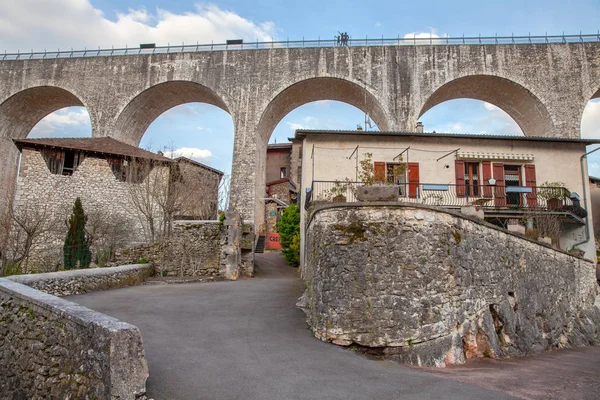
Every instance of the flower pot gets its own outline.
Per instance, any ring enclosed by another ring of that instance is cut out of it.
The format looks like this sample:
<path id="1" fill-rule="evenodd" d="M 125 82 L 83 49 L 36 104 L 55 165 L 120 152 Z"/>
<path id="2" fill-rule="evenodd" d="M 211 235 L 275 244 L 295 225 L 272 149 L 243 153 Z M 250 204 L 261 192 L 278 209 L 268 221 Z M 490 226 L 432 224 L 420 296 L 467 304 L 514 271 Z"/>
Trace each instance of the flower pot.
<path id="1" fill-rule="evenodd" d="M 399 185 L 365 185 L 357 188 L 357 199 L 360 201 L 397 201 L 399 194 Z"/>
<path id="2" fill-rule="evenodd" d="M 563 203 L 562 199 L 556 198 L 551 198 L 547 200 L 547 208 L 550 210 L 558 210 L 562 208 L 563 207 Z"/>
<path id="3" fill-rule="evenodd" d="M 346 197 L 344 196 L 334 196 L 332 200 L 333 203 L 341 203 L 346 202 Z"/>

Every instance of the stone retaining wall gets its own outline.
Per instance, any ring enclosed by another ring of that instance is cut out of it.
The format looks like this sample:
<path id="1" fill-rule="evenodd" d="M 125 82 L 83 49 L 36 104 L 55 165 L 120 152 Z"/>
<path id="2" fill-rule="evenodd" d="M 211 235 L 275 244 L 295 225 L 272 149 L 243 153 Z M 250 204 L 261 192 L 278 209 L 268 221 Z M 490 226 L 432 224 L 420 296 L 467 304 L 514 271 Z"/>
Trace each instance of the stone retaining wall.
<path id="1" fill-rule="evenodd" d="M 141 284 L 146 278 L 154 275 L 154 266 L 151 264 L 135 264 L 115 267 L 86 269 L 37 274 L 21 275 L 10 276 L 7 279 L 32 287 L 46 293 L 58 296 L 65 296 L 85 293 L 89 292 L 116 288 L 137 285 Z"/>
<path id="2" fill-rule="evenodd" d="M 343 345 L 356 344 L 376 349 L 379 354 L 408 363 L 439 366 L 463 362 L 470 357 L 502 357 L 527 354 L 572 345 L 584 345 L 598 343 L 600 316 L 596 301 L 598 293 L 594 264 L 456 213 L 426 207 L 368 203 L 363 205 L 342 205 L 316 208 L 308 223 L 303 271 L 306 290 L 301 302 L 315 336 L 323 340 Z"/>
<path id="3" fill-rule="evenodd" d="M 145 382 L 149 375 L 140 332 L 136 327 L 70 302 L 6 279 L 0 279 L 0 391 L 2 398 L 15 399 L 92 399 L 137 399 L 145 397 Z"/>

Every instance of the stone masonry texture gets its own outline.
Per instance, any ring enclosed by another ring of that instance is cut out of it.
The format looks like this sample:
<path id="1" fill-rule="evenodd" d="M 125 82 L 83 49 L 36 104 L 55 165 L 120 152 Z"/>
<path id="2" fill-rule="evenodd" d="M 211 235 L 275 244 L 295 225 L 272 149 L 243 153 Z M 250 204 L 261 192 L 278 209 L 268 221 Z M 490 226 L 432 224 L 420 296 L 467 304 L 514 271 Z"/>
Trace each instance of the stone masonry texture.
<path id="1" fill-rule="evenodd" d="M 273 129 L 286 114 L 300 105 L 317 100 L 339 100 L 355 106 L 368 113 L 381 130 L 413 130 L 418 119 L 425 111 L 444 101 L 463 97 L 479 99 L 496 105 L 513 117 L 527 135 L 578 137 L 583 110 L 589 98 L 600 96 L 600 43 L 567 43 L 563 44 L 451 45 L 396 46 L 235 50 L 207 52 L 62 59 L 0 61 L 0 193 L 8 194 L 0 201 L 6 203 L 12 196 L 19 154 L 9 138 L 24 138 L 43 116 L 66 106 L 85 106 L 89 113 L 94 137 L 109 136 L 137 145 L 151 122 L 170 107 L 189 102 L 203 102 L 215 105 L 231 114 L 235 131 L 231 189 L 231 207 L 258 228 L 263 221 L 266 147 Z"/>
<path id="2" fill-rule="evenodd" d="M 597 344 L 599 339 L 600 317 L 594 264 L 512 234 L 477 220 L 425 206 L 405 206 L 388 203 L 367 203 L 360 205 L 321 206 L 312 213 L 307 227 L 306 258 L 303 273 L 306 289 L 300 303 L 307 315 L 307 320 L 317 338 L 342 345 L 358 344 L 390 358 L 419 365 L 441 365 L 462 363 L 473 357 L 508 357 L 545 351 L 553 348 Z"/>
<path id="3" fill-rule="evenodd" d="M 145 382 L 149 375 L 140 332 L 136 327 L 70 302 L 6 279 L 0 279 L 0 392 L 3 399 L 84 399 L 131 400 L 145 397 Z"/>
<path id="4" fill-rule="evenodd" d="M 57 296 L 67 296 L 95 291 L 138 285 L 142 283 L 147 278 L 153 276 L 155 272 L 153 264 L 136 264 L 134 265 L 125 265 L 116 267 L 98 268 L 25 275 L 16 275 L 5 278 L 12 281 L 26 285 L 43 292 Z"/>

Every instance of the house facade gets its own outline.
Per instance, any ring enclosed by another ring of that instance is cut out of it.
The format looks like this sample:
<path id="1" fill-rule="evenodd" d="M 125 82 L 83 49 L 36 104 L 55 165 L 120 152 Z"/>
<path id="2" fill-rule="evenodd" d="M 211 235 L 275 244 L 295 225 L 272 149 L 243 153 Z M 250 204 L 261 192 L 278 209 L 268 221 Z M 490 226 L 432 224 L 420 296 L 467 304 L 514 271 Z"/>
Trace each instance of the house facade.
<path id="1" fill-rule="evenodd" d="M 522 224 L 524 229 L 532 234 L 544 234 L 540 230 L 549 230 L 545 225 L 556 225 L 556 232 L 552 238 L 554 245 L 564 250 L 575 248 L 584 250 L 587 258 L 595 257 L 594 236 L 592 227 L 592 211 L 588 204 L 590 196 L 586 165 L 582 157 L 586 152 L 586 146 L 595 142 L 590 140 L 510 136 L 442 134 L 417 132 L 378 132 L 297 130 L 296 139 L 302 141 L 303 152 L 302 163 L 302 225 L 306 215 L 307 202 L 343 200 L 338 201 L 356 201 L 356 188 L 361 185 L 364 162 L 372 166 L 372 173 L 377 183 L 398 185 L 397 200 L 455 209 L 471 206 L 481 210 L 486 221 L 505 227 L 513 223 Z"/>
<path id="2" fill-rule="evenodd" d="M 155 241 L 171 226 L 165 212 L 174 217 L 182 213 L 204 213 L 201 219 L 216 216 L 218 182 L 222 173 L 183 159 L 175 160 L 129 145 L 108 137 L 100 138 L 38 139 L 26 139 L 13 141 L 21 153 L 20 166 L 13 206 L 15 221 L 11 230 L 14 243 L 7 258 L 20 259 L 19 241 L 23 240 L 22 229 L 18 228 L 17 217 L 31 224 L 37 219 L 43 223 L 43 233 L 37 236 L 29 255 L 29 271 L 54 270 L 60 268 L 62 247 L 67 228 L 66 221 L 71 212 L 76 198 L 80 198 L 88 219 L 86 226 L 93 250 L 98 254 L 107 249 L 122 248 Z M 205 187 L 194 182 L 199 174 L 209 176 L 201 182 L 212 182 Z M 198 198 L 205 199 L 209 207 L 200 207 Z M 173 191 L 186 194 L 173 199 Z"/>

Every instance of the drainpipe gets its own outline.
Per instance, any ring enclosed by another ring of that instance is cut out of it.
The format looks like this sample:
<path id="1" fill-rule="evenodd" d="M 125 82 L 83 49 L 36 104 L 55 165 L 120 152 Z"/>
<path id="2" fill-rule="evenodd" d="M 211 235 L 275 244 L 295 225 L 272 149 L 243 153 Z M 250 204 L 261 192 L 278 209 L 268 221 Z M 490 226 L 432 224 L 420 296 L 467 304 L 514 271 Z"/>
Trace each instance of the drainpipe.
<path id="1" fill-rule="evenodd" d="M 589 211 L 587 203 L 587 195 L 586 186 L 587 182 L 585 174 L 584 163 L 584 159 L 587 159 L 588 155 L 597 151 L 600 150 L 600 147 L 586 153 L 580 157 L 581 169 L 583 188 L 583 198 L 584 208 Z M 576 247 L 582 244 L 589 242 L 590 237 L 589 226 L 589 218 L 586 218 L 585 224 L 585 228 L 586 240 L 574 244 L 571 248 Z"/>

